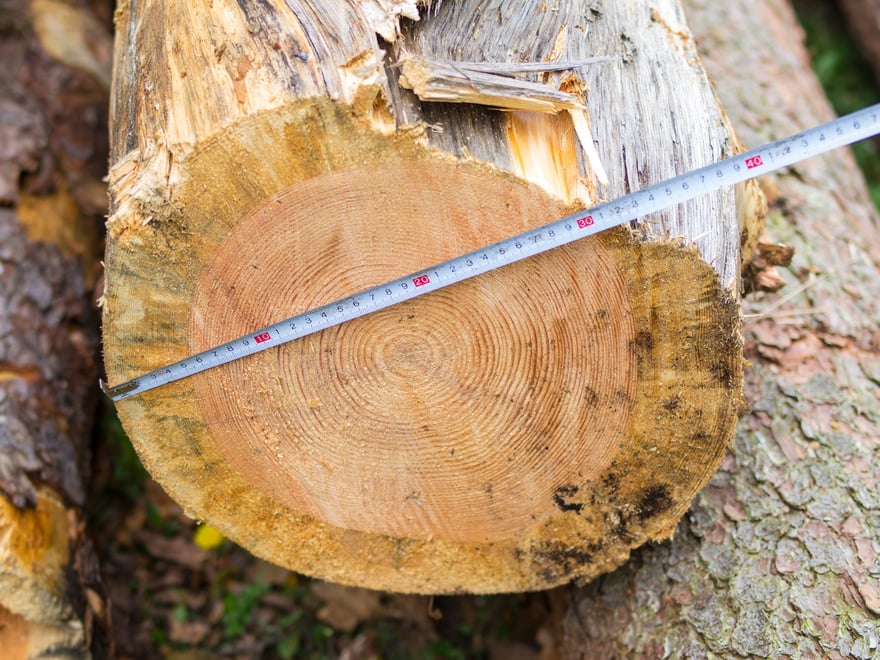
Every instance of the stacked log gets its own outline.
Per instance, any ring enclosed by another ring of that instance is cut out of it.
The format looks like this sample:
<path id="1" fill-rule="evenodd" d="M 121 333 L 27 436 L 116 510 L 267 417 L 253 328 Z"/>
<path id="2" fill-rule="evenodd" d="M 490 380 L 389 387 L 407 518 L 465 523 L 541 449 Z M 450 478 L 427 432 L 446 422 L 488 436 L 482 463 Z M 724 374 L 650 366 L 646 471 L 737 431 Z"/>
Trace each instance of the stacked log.
<path id="1" fill-rule="evenodd" d="M 270 2 L 253 9 L 168 0 L 147 4 L 120 3 L 112 107 L 109 238 L 104 316 L 105 355 L 110 386 L 325 303 L 733 153 L 738 148 L 698 58 L 679 3 L 574 2 L 556 8 L 529 2 L 383 3 Z M 423 592 L 491 592 L 542 588 L 600 574 L 624 562 L 632 547 L 667 536 L 722 457 L 740 409 L 742 361 L 738 301 L 741 242 L 752 244 L 761 203 L 741 204 L 742 218 L 729 189 L 633 222 L 621 228 L 304 339 L 118 402 L 120 417 L 148 470 L 186 510 L 260 556 L 309 575 L 381 589 Z"/>
<path id="2" fill-rule="evenodd" d="M 55 2 L 6 2 L 0 12 L 0 116 L 0 404 L 0 647 L 7 658 L 85 657 L 91 648 L 108 648 L 110 631 L 102 627 L 108 615 L 95 552 L 85 529 L 89 449 L 97 402 L 97 321 L 93 294 L 100 271 L 100 219 L 106 207 L 106 187 L 102 183 L 106 154 L 106 88 L 88 67 L 103 60 L 104 81 L 108 80 L 110 37 L 92 11 Z"/>

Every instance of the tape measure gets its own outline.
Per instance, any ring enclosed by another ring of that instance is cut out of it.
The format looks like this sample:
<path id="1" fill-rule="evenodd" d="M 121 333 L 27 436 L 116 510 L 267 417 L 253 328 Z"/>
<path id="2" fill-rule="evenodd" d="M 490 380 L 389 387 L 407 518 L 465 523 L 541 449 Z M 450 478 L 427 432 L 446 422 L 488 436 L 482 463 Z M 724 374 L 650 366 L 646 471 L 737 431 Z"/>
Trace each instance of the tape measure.
<path id="1" fill-rule="evenodd" d="M 733 185 L 840 147 L 880 134 L 880 103 L 797 134 L 700 168 L 626 195 L 615 200 L 569 216 L 417 272 L 294 316 L 113 387 L 100 386 L 113 401 L 118 401 L 227 363 L 280 345 L 527 258 L 724 187 Z"/>

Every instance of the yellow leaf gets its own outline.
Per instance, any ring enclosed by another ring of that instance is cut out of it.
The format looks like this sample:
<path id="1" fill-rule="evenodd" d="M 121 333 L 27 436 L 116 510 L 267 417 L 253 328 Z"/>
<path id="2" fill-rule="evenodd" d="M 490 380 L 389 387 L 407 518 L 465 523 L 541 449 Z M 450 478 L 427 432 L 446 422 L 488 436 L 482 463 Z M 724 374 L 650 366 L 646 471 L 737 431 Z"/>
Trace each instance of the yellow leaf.
<path id="1" fill-rule="evenodd" d="M 195 532 L 193 538 L 194 542 L 201 548 L 207 550 L 211 550 L 220 546 L 226 538 L 216 529 L 209 525 L 203 524 L 198 527 Z"/>

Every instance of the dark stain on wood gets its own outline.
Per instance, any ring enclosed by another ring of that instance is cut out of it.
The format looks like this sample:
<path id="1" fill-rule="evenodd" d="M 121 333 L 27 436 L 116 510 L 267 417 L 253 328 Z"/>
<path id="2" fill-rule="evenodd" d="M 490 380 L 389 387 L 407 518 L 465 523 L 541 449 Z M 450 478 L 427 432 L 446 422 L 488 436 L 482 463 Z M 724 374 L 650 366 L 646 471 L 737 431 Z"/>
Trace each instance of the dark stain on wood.
<path id="1" fill-rule="evenodd" d="M 561 512 L 568 512 L 572 511 L 579 514 L 585 506 L 581 503 L 569 501 L 569 498 L 576 496 L 579 491 L 579 487 L 573 484 L 558 486 L 553 495 L 553 500 Z"/>
<path id="2" fill-rule="evenodd" d="M 637 511 L 638 517 L 643 521 L 667 510 L 673 505 L 674 501 L 670 495 L 668 487 L 662 484 L 655 484 L 644 491 L 640 499 Z"/>

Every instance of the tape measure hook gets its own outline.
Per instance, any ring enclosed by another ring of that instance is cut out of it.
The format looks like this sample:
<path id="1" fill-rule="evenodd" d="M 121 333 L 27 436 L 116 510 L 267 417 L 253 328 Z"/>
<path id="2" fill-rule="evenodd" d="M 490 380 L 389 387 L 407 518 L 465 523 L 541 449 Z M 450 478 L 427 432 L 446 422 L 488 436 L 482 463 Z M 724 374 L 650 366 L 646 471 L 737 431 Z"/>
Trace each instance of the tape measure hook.
<path id="1" fill-rule="evenodd" d="M 99 386 L 102 392 L 109 397 L 114 400 L 118 397 L 129 393 L 139 388 L 139 382 L 137 379 L 112 387 L 108 387 L 106 383 L 101 379 L 99 379 Z"/>

